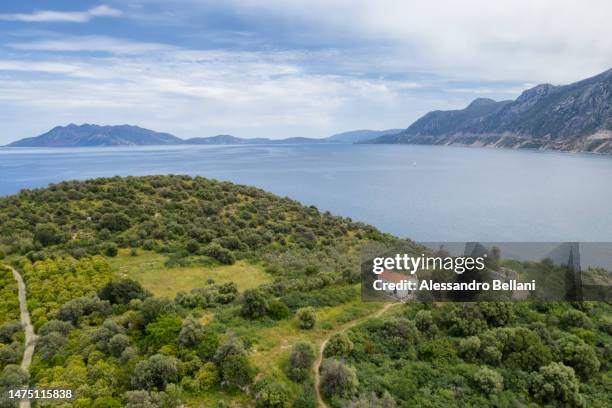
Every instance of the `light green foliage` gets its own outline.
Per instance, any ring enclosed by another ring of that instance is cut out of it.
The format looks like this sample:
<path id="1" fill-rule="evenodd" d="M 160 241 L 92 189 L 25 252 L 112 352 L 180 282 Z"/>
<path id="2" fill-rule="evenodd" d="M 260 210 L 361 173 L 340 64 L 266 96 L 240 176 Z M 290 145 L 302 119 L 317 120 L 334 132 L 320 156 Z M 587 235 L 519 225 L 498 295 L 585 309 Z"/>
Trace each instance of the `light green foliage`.
<path id="1" fill-rule="evenodd" d="M 473 379 L 477 386 L 486 394 L 492 394 L 501 391 L 503 388 L 503 377 L 496 371 L 486 367 L 482 367 L 477 371 L 475 373 Z"/>
<path id="2" fill-rule="evenodd" d="M 354 346 L 352 342 L 344 332 L 340 332 L 331 336 L 324 350 L 324 357 L 347 357 L 352 350 Z"/>
<path id="3" fill-rule="evenodd" d="M 0 263 L 0 324 L 19 319 L 19 307 L 18 294 L 17 281 L 15 280 L 11 271 Z"/>
<path id="4" fill-rule="evenodd" d="M 572 368 L 566 366 L 561 363 L 552 363 L 542 367 L 534 377 L 532 387 L 535 398 L 544 403 L 556 402 L 567 403 L 576 406 L 580 406 L 584 404 L 579 393 L 579 383 Z"/>
<path id="5" fill-rule="evenodd" d="M 299 327 L 303 329 L 311 329 L 315 326 L 316 322 L 316 310 L 312 307 L 306 307 L 298 310 L 296 314 L 297 319 L 299 324 Z"/>

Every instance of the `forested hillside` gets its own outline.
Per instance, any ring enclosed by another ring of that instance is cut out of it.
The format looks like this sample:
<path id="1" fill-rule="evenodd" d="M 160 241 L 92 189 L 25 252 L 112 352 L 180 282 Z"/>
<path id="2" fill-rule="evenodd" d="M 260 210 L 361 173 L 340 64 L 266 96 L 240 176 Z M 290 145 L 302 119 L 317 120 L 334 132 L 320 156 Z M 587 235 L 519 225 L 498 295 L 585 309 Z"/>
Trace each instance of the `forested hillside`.
<path id="1" fill-rule="evenodd" d="M 38 337 L 34 359 L 28 374 L 19 368 L 24 338 L 18 320 L 17 288 L 9 270 L 0 267 L 0 370 L 0 388 L 17 388 L 28 383 L 30 387 L 74 389 L 75 397 L 70 403 L 41 403 L 37 406 L 112 407 L 317 407 L 313 367 L 321 343 L 328 339 L 321 366 L 320 390 L 327 403 L 334 407 L 491 406 L 610 406 L 611 306 L 603 303 L 558 304 L 482 303 L 451 305 L 398 305 L 382 315 L 382 304 L 359 300 L 359 248 L 370 241 L 392 243 L 398 240 L 371 227 L 249 187 L 187 176 L 149 176 L 67 182 L 0 199 L 0 258 L 23 274 L 28 290 L 28 305 Z M 5 398 L 0 404 L 12 406 Z"/>

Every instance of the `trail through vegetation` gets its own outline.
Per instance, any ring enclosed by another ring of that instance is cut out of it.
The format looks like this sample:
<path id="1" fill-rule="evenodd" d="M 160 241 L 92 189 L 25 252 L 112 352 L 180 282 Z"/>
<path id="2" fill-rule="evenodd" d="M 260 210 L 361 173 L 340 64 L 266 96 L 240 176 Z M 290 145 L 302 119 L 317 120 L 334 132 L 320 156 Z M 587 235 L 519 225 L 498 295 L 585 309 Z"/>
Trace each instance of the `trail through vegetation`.
<path id="1" fill-rule="evenodd" d="M 330 338 L 337 333 L 343 332 L 353 327 L 359 323 L 367 319 L 380 317 L 383 314 L 390 308 L 395 305 L 402 304 L 400 303 L 387 303 L 380 309 L 374 313 L 350 322 L 345 325 L 341 328 L 329 334 L 321 343 L 319 347 L 318 356 L 313 366 L 315 381 L 315 391 L 316 397 L 319 407 L 324 408 L 329 408 L 321 396 L 320 385 L 320 374 L 319 372 L 323 357 L 324 350 Z"/>
<path id="2" fill-rule="evenodd" d="M 11 271 L 18 284 L 18 293 L 20 308 L 20 320 L 25 333 L 25 346 L 21 365 L 21 369 L 27 372 L 30 366 L 35 349 L 36 337 L 27 306 L 26 287 L 24 280 L 17 270 L 7 265 L 7 266 Z M 24 400 L 19 403 L 20 408 L 29 408 L 31 403 L 27 400 Z"/>

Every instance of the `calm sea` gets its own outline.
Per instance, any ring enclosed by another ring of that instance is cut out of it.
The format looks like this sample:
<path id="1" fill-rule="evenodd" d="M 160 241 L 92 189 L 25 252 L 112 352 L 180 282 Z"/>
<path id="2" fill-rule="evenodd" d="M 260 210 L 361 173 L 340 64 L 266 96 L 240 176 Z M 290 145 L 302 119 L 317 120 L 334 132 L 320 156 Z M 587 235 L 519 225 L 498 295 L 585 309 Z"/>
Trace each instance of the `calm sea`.
<path id="1" fill-rule="evenodd" d="M 24 188 L 42 187 L 57 181 L 119 175 L 180 174 L 197 175 L 251 185 L 345 216 L 374 225 L 384 231 L 422 241 L 612 241 L 612 158 L 558 153 L 450 147 L 395 145 L 334 145 L 192 146 L 66 149 L 43 149 L 0 148 L 0 195 L 13 194 Z"/>

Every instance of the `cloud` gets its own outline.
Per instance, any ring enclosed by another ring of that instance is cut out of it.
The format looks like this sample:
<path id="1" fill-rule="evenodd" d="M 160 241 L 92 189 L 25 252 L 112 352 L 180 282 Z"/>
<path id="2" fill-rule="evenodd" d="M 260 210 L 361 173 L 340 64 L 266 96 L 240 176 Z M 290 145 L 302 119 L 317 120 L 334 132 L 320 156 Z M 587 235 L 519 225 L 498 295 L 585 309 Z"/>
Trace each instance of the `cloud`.
<path id="1" fill-rule="evenodd" d="M 101 5 L 82 12 L 58 11 L 43 10 L 30 13 L 0 14 L 0 20 L 33 23 L 57 22 L 80 23 L 87 22 L 96 17 L 117 17 L 122 15 L 121 11 L 105 5 Z"/>
<path id="2" fill-rule="evenodd" d="M 134 41 L 118 38 L 103 36 L 63 36 L 58 38 L 46 40 L 38 40 L 5 44 L 6 46 L 14 49 L 31 51 L 72 52 L 102 52 L 114 54 L 137 54 L 167 50 L 178 48 L 169 45 L 158 43 Z"/>
<path id="3" fill-rule="evenodd" d="M 509 1 L 471 0 L 374 0 L 227 0 L 223 2 L 200 0 L 183 1 L 191 4 L 190 13 L 198 17 L 190 20 L 188 15 L 178 19 L 169 19 L 167 24 L 183 24 L 191 22 L 196 27 L 201 16 L 194 9 L 203 13 L 212 9 L 225 19 L 232 15 L 234 24 L 240 24 L 271 41 L 286 47 L 323 47 L 346 48 L 367 46 L 395 56 L 395 64 L 458 79 L 503 80 L 564 83 L 595 74 L 612 67 L 612 37 L 609 29 L 612 4 L 609 0 L 591 0 L 585 3 L 572 0 L 515 0 Z M 377 58 L 376 51 L 361 57 L 371 60 Z"/>

